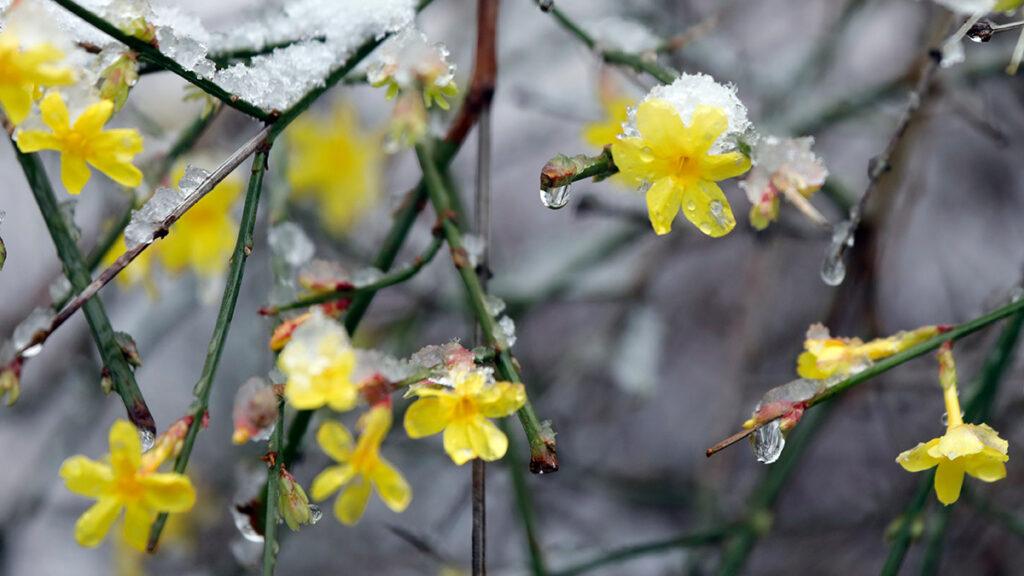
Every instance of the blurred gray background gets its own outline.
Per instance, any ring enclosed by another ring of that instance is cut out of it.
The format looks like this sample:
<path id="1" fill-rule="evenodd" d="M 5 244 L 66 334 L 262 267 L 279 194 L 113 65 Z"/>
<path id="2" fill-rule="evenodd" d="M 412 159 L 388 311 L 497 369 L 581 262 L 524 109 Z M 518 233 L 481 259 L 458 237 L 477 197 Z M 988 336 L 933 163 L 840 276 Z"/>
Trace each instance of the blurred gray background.
<path id="1" fill-rule="evenodd" d="M 529 0 L 505 0 L 501 5 L 499 81 L 494 111 L 493 290 L 517 306 L 518 356 L 537 412 L 556 426 L 562 470 L 529 482 L 547 561 L 557 569 L 605 550 L 717 525 L 742 515 L 747 497 L 766 471 L 743 443 L 707 460 L 703 449 L 736 430 L 765 390 L 790 380 L 807 325 L 827 319 L 838 291 L 823 284 L 818 273 L 827 242 L 785 204 L 781 223 L 758 235 L 745 223 L 749 204 L 734 182 L 725 187 L 740 223 L 724 240 L 708 239 L 680 219 L 670 236 L 656 237 L 643 220 L 643 197 L 609 183 L 579 183 L 569 208 L 551 212 L 537 200 L 538 171 L 555 153 L 593 152 L 578 137 L 584 123 L 601 117 L 596 93 L 599 61 Z M 941 71 L 883 186 L 882 215 L 867 282 L 838 296 L 835 332 L 851 335 L 965 321 L 1009 299 L 1024 264 L 1021 176 L 1024 83 L 1000 73 L 1017 34 L 967 47 L 967 63 Z M 716 14 L 717 25 L 664 62 L 734 83 L 761 131 L 786 135 L 794 126 L 810 126 L 835 181 L 853 196 L 865 189 L 867 161 L 883 148 L 905 101 L 929 29 L 940 16 L 935 5 L 909 0 L 842 1 L 815 0 L 655 1 L 557 0 L 559 6 L 585 23 L 613 15 L 633 17 L 668 38 Z M 843 395 L 780 495 L 770 532 L 752 552 L 747 574 L 876 574 L 889 550 L 882 533 L 908 501 L 919 479 L 894 464 L 897 453 L 942 432 L 934 361 L 929 355 Z M 74 544 L 73 524 L 87 502 L 67 492 L 56 474 L 61 461 L 72 454 L 102 455 L 110 422 L 124 414 L 118 398 L 101 395 L 95 349 L 79 314 L 25 368 L 20 402 L 0 415 L 0 442 L 6 459 L 0 477 L 0 574 L 123 574 L 125 556 L 110 540 L 98 551 Z M 283 541 L 278 574 L 438 574 L 443 564 L 467 569 L 470 549 L 469 467 L 457 468 L 444 455 L 438 438 L 413 443 L 397 427 L 383 449 L 414 487 L 413 503 L 403 515 L 392 514 L 375 497 L 359 526 L 344 528 L 328 513 L 319 524 Z M 263 218 L 211 402 L 209 429 L 201 433 L 190 467 L 202 500 L 144 570 L 151 574 L 241 574 L 259 551 L 240 542 L 228 510 L 240 487 L 263 475 L 262 446 L 230 444 L 232 398 L 238 385 L 273 365 L 266 341 L 272 326 L 256 314 L 272 284 Z M 217 311 L 192 277 L 162 280 L 158 299 L 113 284 L 101 292 L 116 328 L 134 335 L 144 360 L 138 379 L 161 430 L 187 408 Z M 8 213 L 0 228 L 10 254 L 0 277 L 0 334 L 8 335 L 34 306 L 48 304 L 47 289 L 60 272 L 59 261 L 9 144 L 0 144 L 0 208 Z M 412 283 L 380 293 L 361 329 L 360 339 L 398 355 L 473 333 L 445 250 Z M 953 513 L 942 573 L 1015 574 L 1022 562 L 1019 536 L 963 501 Z M 365 264 L 386 231 L 393 202 L 419 178 L 415 158 L 408 150 L 390 158 L 384 196 L 373 214 L 342 242 L 317 232 L 309 209 L 292 212 L 317 240 L 318 256 Z M 967 481 L 973 493 L 1003 511 L 1021 512 L 1022 379 L 1017 366 L 1005 378 L 992 423 L 1010 443 L 1009 476 L 993 486 Z M 488 480 L 489 562 L 493 574 L 527 574 L 526 548 L 504 465 L 491 465 Z M 419 17 L 428 35 L 450 47 L 464 87 L 471 67 L 476 4 L 468 0 L 438 0 Z M 182 82 L 167 73 L 143 77 L 130 101 L 172 134 L 199 108 L 182 100 Z M 712 574 L 721 548 L 711 546 L 657 554 L 607 568 L 598 574 Z M 88 247 L 125 197 L 106 178 L 95 176 L 80 197 L 76 218 Z M 255 131 L 254 124 L 228 110 L 200 143 L 209 168 Z M 955 347 L 963 382 L 971 380 L 999 330 L 993 327 Z M 333 92 L 356 102 L 369 125 L 385 122 L 390 106 L 376 89 L 341 87 Z M 228 27 L 249 2 L 184 2 L 214 30 Z M 859 112 L 833 124 L 815 121 L 834 104 L 869 93 L 890 85 Z M 475 142 L 472 136 L 452 169 L 468 198 L 472 192 Z M 422 216 L 400 261 L 408 260 L 428 243 L 433 215 Z M 327 461 L 313 445 L 294 473 L 306 485 Z M 395 525 L 425 541 L 435 554 L 424 553 L 396 534 Z M 841 215 L 821 194 L 813 201 L 834 222 Z M 578 211 L 583 197 L 611 209 Z M 641 95 L 628 76 L 618 76 L 623 87 Z M 858 298 L 870 289 L 875 296 L 869 308 Z M 272 162 L 270 187 L 281 185 Z M 918 569 L 914 550 L 905 572 Z M 133 123 L 129 109 L 118 120 Z"/>

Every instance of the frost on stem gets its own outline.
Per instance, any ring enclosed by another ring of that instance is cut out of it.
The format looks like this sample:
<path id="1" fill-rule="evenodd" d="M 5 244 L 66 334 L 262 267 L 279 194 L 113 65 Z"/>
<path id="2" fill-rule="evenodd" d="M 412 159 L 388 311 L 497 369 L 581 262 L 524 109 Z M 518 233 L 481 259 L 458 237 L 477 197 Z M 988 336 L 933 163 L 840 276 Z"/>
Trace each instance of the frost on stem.
<path id="1" fill-rule="evenodd" d="M 210 173 L 203 169 L 188 164 L 178 184 L 178 188 L 160 187 L 153 195 L 141 208 L 132 212 L 131 220 L 125 230 L 125 243 L 128 249 L 152 242 L 161 229 L 165 220 L 173 214 L 175 210 L 185 203 L 189 196 L 197 190 L 203 181 L 209 177 Z"/>

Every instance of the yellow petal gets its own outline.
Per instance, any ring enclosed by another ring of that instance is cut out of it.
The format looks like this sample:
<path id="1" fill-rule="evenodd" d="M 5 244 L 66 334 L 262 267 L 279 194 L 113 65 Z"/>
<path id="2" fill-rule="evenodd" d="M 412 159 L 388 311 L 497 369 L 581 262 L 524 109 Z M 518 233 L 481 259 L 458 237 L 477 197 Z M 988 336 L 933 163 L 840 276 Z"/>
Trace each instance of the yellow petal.
<path id="1" fill-rule="evenodd" d="M 452 412 L 448 403 L 443 403 L 440 398 L 434 397 L 417 399 L 406 411 L 404 422 L 405 429 L 409 437 L 416 439 L 421 438 L 439 433 L 443 430 L 450 420 Z"/>
<path id="2" fill-rule="evenodd" d="M 962 487 L 964 475 L 964 468 L 956 462 L 944 461 L 938 464 L 934 485 L 937 497 L 945 505 L 950 505 L 958 500 Z"/>
<path id="3" fill-rule="evenodd" d="M 365 414 L 362 419 L 363 430 L 359 442 L 360 447 L 368 445 L 379 446 L 383 441 L 390 429 L 392 418 L 391 407 L 377 406 Z"/>
<path id="4" fill-rule="evenodd" d="M 371 492 L 371 483 L 364 478 L 360 477 L 357 481 L 350 485 L 338 498 L 335 503 L 334 510 L 336 516 L 343 524 L 351 526 L 357 523 L 363 514 L 369 499 Z"/>
<path id="5" fill-rule="evenodd" d="M 110 460 L 116 477 L 135 473 L 141 465 L 141 444 L 136 427 L 124 420 L 117 420 L 113 425 L 109 433 Z"/>
<path id="6" fill-rule="evenodd" d="M 475 454 L 469 436 L 468 427 L 465 421 L 456 421 L 449 424 L 444 430 L 443 443 L 446 452 L 455 464 L 462 465 L 474 458 Z"/>
<path id="7" fill-rule="evenodd" d="M 524 386 L 518 383 L 504 382 L 496 382 L 478 404 L 478 408 L 483 416 L 490 418 L 504 417 L 513 414 L 526 403 L 526 394 Z"/>
<path id="8" fill-rule="evenodd" d="M 179 473 L 156 473 L 141 477 L 140 482 L 144 489 L 143 499 L 147 506 L 156 511 L 178 513 L 188 511 L 193 507 L 196 497 L 195 491 L 189 477 Z"/>
<path id="9" fill-rule="evenodd" d="M 32 92 L 21 87 L 3 86 L 0 89 L 0 101 L 7 116 L 14 125 L 20 124 L 30 114 L 32 103 Z"/>
<path id="10" fill-rule="evenodd" d="M 68 111 L 63 99 L 59 93 L 50 91 L 43 99 L 39 106 L 42 120 L 54 132 L 70 129 L 70 121 Z"/>
<path id="11" fill-rule="evenodd" d="M 65 152 L 61 154 L 61 180 L 67 191 L 71 194 L 79 194 L 90 178 L 91 172 L 88 167 L 85 160 L 81 157 Z"/>
<path id="12" fill-rule="evenodd" d="M 805 351 L 799 355 L 797 363 L 797 372 L 800 377 L 808 379 L 814 379 L 818 380 L 828 378 L 832 373 L 821 369 L 818 364 L 818 360 L 815 354 L 811 352 Z"/>
<path id="13" fill-rule="evenodd" d="M 496 461 L 504 456 L 508 447 L 508 440 L 506 436 L 494 423 L 481 417 L 467 426 L 467 431 L 473 450 L 477 456 L 486 461 Z"/>
<path id="14" fill-rule="evenodd" d="M 620 173 L 631 185 L 637 185 L 646 180 L 654 180 L 659 174 L 660 164 L 649 150 L 645 150 L 645 143 L 639 138 L 633 137 L 614 140 L 611 145 L 611 150 L 614 162 Z"/>
<path id="15" fill-rule="evenodd" d="M 141 505 L 130 505 L 126 507 L 125 520 L 123 528 L 123 532 L 124 540 L 133 548 L 140 551 L 145 551 L 147 544 L 151 527 L 157 515 L 156 511 L 151 510 Z"/>
<path id="16" fill-rule="evenodd" d="M 680 201 L 683 196 L 683 188 L 672 178 L 666 177 L 657 180 L 647 192 L 646 199 L 651 224 L 657 235 L 663 235 L 670 232 L 672 223 L 680 209 Z"/>
<path id="17" fill-rule="evenodd" d="M 694 110 L 689 127 L 687 145 L 688 152 L 693 156 L 704 156 L 728 127 L 728 118 L 723 110 L 719 108 L 705 105 L 700 105 Z"/>
<path id="18" fill-rule="evenodd" d="M 405 510 L 411 501 L 412 493 L 410 486 L 402 475 L 386 460 L 380 459 L 374 468 L 370 477 L 382 500 L 392 511 L 399 513 Z"/>
<path id="19" fill-rule="evenodd" d="M 637 127 L 644 142 L 656 154 L 660 156 L 680 156 L 684 154 L 688 147 L 687 138 L 691 136 L 673 105 L 666 101 L 657 99 L 642 102 L 637 109 Z"/>
<path id="20" fill-rule="evenodd" d="M 136 129 L 110 129 L 97 134 L 91 140 L 93 149 L 100 153 L 118 157 L 125 160 L 143 151 L 143 138 Z M 174 183 L 180 180 L 181 174 L 173 179 Z"/>
<path id="21" fill-rule="evenodd" d="M 351 465 L 346 464 L 338 466 L 332 466 L 325 469 L 315 477 L 311 485 L 310 494 L 315 501 L 323 501 L 352 479 L 355 474 L 355 469 Z"/>
<path id="22" fill-rule="evenodd" d="M 284 393 L 287 400 L 294 408 L 301 410 L 312 410 L 320 408 L 327 404 L 327 400 L 324 394 L 318 387 L 314 386 L 314 380 L 305 374 L 298 374 L 296 375 L 290 375 L 285 385 L 285 389 Z"/>
<path id="23" fill-rule="evenodd" d="M 112 180 L 125 187 L 138 187 L 142 182 L 143 178 L 143 174 L 140 170 L 130 163 L 116 161 L 106 157 L 98 157 L 89 159 L 89 163 Z"/>
<path id="24" fill-rule="evenodd" d="M 323 423 L 320 427 L 317 434 L 317 441 L 323 451 L 336 461 L 341 462 L 346 462 L 351 458 L 354 442 L 351 434 L 346 427 L 336 421 L 328 420 Z"/>
<path id="25" fill-rule="evenodd" d="M 359 398 L 358 390 L 355 384 L 350 381 L 347 376 L 335 378 L 328 386 L 327 405 L 333 410 L 339 412 L 345 412 L 355 407 L 358 402 Z"/>
<path id="26" fill-rule="evenodd" d="M 20 151 L 24 153 L 30 153 L 42 150 L 56 150 L 60 149 L 60 144 L 53 134 L 37 130 L 21 130 L 17 132 L 17 144 Z"/>
<path id="27" fill-rule="evenodd" d="M 86 108 L 75 121 L 73 128 L 76 132 L 79 132 L 86 136 L 93 136 L 100 131 L 109 119 L 113 111 L 113 103 L 109 100 L 101 100 Z"/>
<path id="28" fill-rule="evenodd" d="M 986 482 L 994 482 L 1005 478 L 1007 473 L 1005 463 L 998 459 L 989 458 L 982 455 L 967 457 L 964 461 L 965 472 L 973 477 Z"/>
<path id="29" fill-rule="evenodd" d="M 94 547 L 100 544 L 121 512 L 122 505 L 116 498 L 108 497 L 99 500 L 84 513 L 77 521 L 75 527 L 75 538 L 80 545 L 86 547 Z"/>
<path id="30" fill-rule="evenodd" d="M 71 457 L 64 461 L 59 472 L 60 476 L 64 481 L 68 490 L 79 495 L 96 498 L 102 495 L 114 477 L 110 466 L 79 455 Z"/>
<path id="31" fill-rule="evenodd" d="M 687 219 L 706 235 L 716 238 L 728 234 L 735 226 L 735 219 L 728 201 L 720 188 L 713 182 L 706 180 L 700 180 L 693 184 L 689 184 L 684 187 L 682 198 L 683 212 Z"/>
<path id="32" fill-rule="evenodd" d="M 728 153 L 704 156 L 700 158 L 701 168 L 701 176 L 708 180 L 718 181 L 736 177 L 743 174 L 749 170 L 751 166 L 751 162 L 749 158 L 740 152 L 730 152 Z"/>
<path id="33" fill-rule="evenodd" d="M 944 457 L 951 460 L 982 452 L 985 446 L 972 429 L 971 424 L 955 426 L 939 439 L 939 442 L 930 448 L 929 453 L 934 457 Z"/>
<path id="34" fill-rule="evenodd" d="M 896 460 L 901 466 L 909 472 L 917 472 L 932 468 L 938 464 L 939 460 L 929 454 L 929 448 L 938 443 L 938 439 L 934 439 L 926 443 L 920 443 L 915 447 L 900 454 Z"/>

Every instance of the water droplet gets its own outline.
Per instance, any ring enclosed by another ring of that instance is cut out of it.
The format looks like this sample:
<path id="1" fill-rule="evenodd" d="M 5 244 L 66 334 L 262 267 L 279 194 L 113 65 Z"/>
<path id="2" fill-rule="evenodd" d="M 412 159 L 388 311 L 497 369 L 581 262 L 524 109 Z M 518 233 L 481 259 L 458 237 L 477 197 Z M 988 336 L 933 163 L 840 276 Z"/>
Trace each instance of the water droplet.
<path id="1" fill-rule="evenodd" d="M 687 201 L 686 207 L 687 211 L 692 212 L 696 211 L 696 204 L 694 200 L 691 199 Z"/>
<path id="2" fill-rule="evenodd" d="M 640 159 L 645 162 L 652 162 L 655 158 L 654 151 L 649 147 L 643 147 L 640 151 Z"/>
<path id="3" fill-rule="evenodd" d="M 314 504 L 310 504 L 309 507 L 310 516 L 309 521 L 309 525 L 314 525 L 320 521 L 323 514 L 321 509 L 318 505 Z"/>
<path id="4" fill-rule="evenodd" d="M 546 12 L 550 11 L 554 5 L 554 0 L 539 0 L 538 3 L 539 8 L 543 11 Z"/>
<path id="5" fill-rule="evenodd" d="M 751 442 L 754 454 L 758 461 L 767 464 L 772 464 L 778 459 L 782 452 L 785 445 L 785 439 L 780 427 L 780 421 L 776 419 L 757 429 L 750 437 Z"/>
<path id="6" fill-rule="evenodd" d="M 699 228 L 704 234 L 711 235 L 712 231 L 713 231 L 710 223 L 706 221 L 702 221 L 699 225 Z"/>
<path id="7" fill-rule="evenodd" d="M 252 524 L 252 519 L 250 515 L 238 511 L 235 506 L 231 506 L 230 509 L 236 528 L 244 539 L 248 541 L 260 543 L 264 542 L 264 537 L 256 531 Z"/>
<path id="8" fill-rule="evenodd" d="M 986 42 L 990 41 L 994 33 L 991 21 L 984 19 L 974 24 L 966 33 L 966 37 L 972 41 L 978 43 Z"/>
<path id="9" fill-rule="evenodd" d="M 569 201 L 571 187 L 570 183 L 566 185 L 549 189 L 540 189 L 540 198 L 543 205 L 548 208 L 555 210 L 563 208 Z"/>
<path id="10" fill-rule="evenodd" d="M 943 427 L 948 426 L 948 413 L 944 411 L 941 418 L 941 423 Z"/>
<path id="11" fill-rule="evenodd" d="M 42 351 L 43 345 L 40 343 L 25 349 L 21 356 L 24 358 L 30 358 L 38 355 Z"/>
<path id="12" fill-rule="evenodd" d="M 146 452 L 154 446 L 155 442 L 155 435 L 153 431 L 138 428 L 137 431 L 139 437 L 143 452 Z"/>
<path id="13" fill-rule="evenodd" d="M 826 251 L 826 255 L 821 270 L 821 279 L 830 286 L 838 286 L 844 281 L 846 272 L 844 257 L 847 250 L 853 246 L 855 225 L 852 221 L 845 221 L 834 226 L 831 242 Z"/>

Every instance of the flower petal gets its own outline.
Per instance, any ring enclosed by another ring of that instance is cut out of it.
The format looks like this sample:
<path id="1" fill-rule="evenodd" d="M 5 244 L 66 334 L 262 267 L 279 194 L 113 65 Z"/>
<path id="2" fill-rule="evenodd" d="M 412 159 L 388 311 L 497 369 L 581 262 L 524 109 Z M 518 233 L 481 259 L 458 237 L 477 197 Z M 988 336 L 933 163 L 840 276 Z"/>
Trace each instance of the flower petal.
<path id="1" fill-rule="evenodd" d="M 80 157 L 64 151 L 61 156 L 61 180 L 67 191 L 71 194 L 79 194 L 91 177 L 91 172 L 85 160 Z"/>
<path id="2" fill-rule="evenodd" d="M 20 124 L 29 114 L 31 110 L 32 100 L 31 91 L 22 87 L 12 86 L 4 86 L 0 88 L 0 103 L 11 122 L 15 125 Z"/>
<path id="3" fill-rule="evenodd" d="M 59 473 L 69 491 L 87 497 L 97 498 L 103 494 L 113 479 L 113 473 L 109 465 L 92 460 L 84 456 L 78 455 L 66 459 L 62 465 Z"/>
<path id="4" fill-rule="evenodd" d="M 346 462 L 351 458 L 354 442 L 351 434 L 346 427 L 338 422 L 331 420 L 327 420 L 321 425 L 317 433 L 317 441 L 323 451 L 336 461 L 341 462 Z"/>
<path id="5" fill-rule="evenodd" d="M 66 130 L 70 128 L 70 121 L 68 111 L 64 101 L 59 92 L 49 91 L 39 105 L 42 120 L 51 130 L 55 131 Z"/>
<path id="6" fill-rule="evenodd" d="M 937 497 L 945 505 L 950 505 L 958 500 L 962 486 L 965 472 L 963 467 L 960 463 L 948 461 L 943 461 L 938 464 L 934 485 Z"/>
<path id="7" fill-rule="evenodd" d="M 157 473 L 143 476 L 139 482 L 144 488 L 143 499 L 147 506 L 156 511 L 178 513 L 190 510 L 195 503 L 196 497 L 194 488 L 189 478 L 183 474 L 177 473 Z"/>
<path id="8" fill-rule="evenodd" d="M 917 472 L 929 469 L 937 465 L 939 460 L 929 454 L 929 448 L 939 441 L 936 437 L 927 443 L 920 443 L 915 447 L 900 454 L 896 460 L 903 468 L 909 472 Z"/>
<path id="9" fill-rule="evenodd" d="M 730 152 L 722 154 L 708 155 L 700 157 L 701 169 L 701 173 L 704 178 L 714 181 L 718 181 L 736 177 L 745 173 L 751 168 L 751 160 L 745 155 L 739 152 Z"/>
<path id="10" fill-rule="evenodd" d="M 88 158 L 88 162 L 112 180 L 125 187 L 135 187 L 141 185 L 143 178 L 143 173 L 136 167 L 128 162 L 121 162 L 106 156 Z"/>
<path id="11" fill-rule="evenodd" d="M 450 420 L 452 411 L 450 405 L 437 397 L 418 398 L 407 410 L 404 421 L 404 427 L 409 437 L 415 439 L 421 438 L 439 433 L 447 426 Z"/>
<path id="12" fill-rule="evenodd" d="M 680 209 L 680 200 L 683 195 L 683 189 L 673 178 L 665 177 L 657 180 L 647 192 L 646 199 L 651 224 L 657 235 L 664 235 L 671 231 L 672 223 Z"/>
<path id="13" fill-rule="evenodd" d="M 639 106 L 636 113 L 637 127 L 645 144 L 652 149 L 654 153 L 660 156 L 681 156 L 688 147 L 688 138 L 692 137 L 689 130 L 684 124 L 679 114 L 673 105 L 665 100 L 654 99 L 642 102 Z"/>
<path id="14" fill-rule="evenodd" d="M 412 498 L 412 491 L 407 481 L 395 467 L 382 458 L 374 468 L 370 477 L 382 500 L 393 512 L 400 513 L 407 508 Z"/>
<path id="15" fill-rule="evenodd" d="M 123 528 L 123 535 L 126 542 L 133 548 L 140 551 L 145 551 L 149 537 L 150 529 L 157 516 L 157 512 L 141 505 L 135 504 L 126 507 L 125 521 Z"/>
<path id="16" fill-rule="evenodd" d="M 639 138 L 633 137 L 614 140 L 611 145 L 611 150 L 614 162 L 620 173 L 631 185 L 636 186 L 648 179 L 655 179 L 659 174 L 660 164 L 650 151 L 645 149 L 645 143 Z"/>
<path id="17" fill-rule="evenodd" d="M 330 466 L 317 475 L 312 482 L 310 492 L 311 497 L 316 501 L 322 501 L 326 499 L 354 477 L 355 473 L 354 467 L 348 464 L 344 464 L 337 466 Z"/>
<path id="18" fill-rule="evenodd" d="M 286 381 L 284 393 L 287 400 L 294 408 L 301 410 L 313 410 L 323 407 L 326 403 L 326 397 L 320 389 L 315 386 L 314 379 L 305 374 L 297 374 L 289 375 L 288 380 Z"/>
<path id="19" fill-rule="evenodd" d="M 363 515 L 371 493 L 371 483 L 364 478 L 361 478 L 352 484 L 337 498 L 334 508 L 334 512 L 337 518 L 344 524 L 350 526 L 356 524 Z"/>
<path id="20" fill-rule="evenodd" d="M 475 454 L 483 460 L 488 461 L 496 461 L 504 456 L 508 447 L 508 438 L 494 423 L 482 417 L 467 426 L 469 439 Z"/>
<path id="21" fill-rule="evenodd" d="M 474 458 L 475 454 L 470 440 L 466 422 L 464 421 L 456 421 L 451 423 L 445 428 L 443 437 L 445 450 L 456 465 L 462 465 Z"/>
<path id="22" fill-rule="evenodd" d="M 706 180 L 700 180 L 693 184 L 689 184 L 684 187 L 682 199 L 683 213 L 690 222 L 697 226 L 700 231 L 709 236 L 716 238 L 728 234 L 735 226 L 735 220 L 729 203 L 723 192 L 716 183 Z"/>
<path id="23" fill-rule="evenodd" d="M 59 150 L 61 145 L 52 133 L 35 130 L 21 130 L 16 133 L 16 140 L 18 148 L 21 152 L 26 153 L 36 152 L 40 150 Z"/>
<path id="24" fill-rule="evenodd" d="M 121 504 L 116 498 L 106 497 L 99 500 L 84 513 L 77 521 L 75 527 L 75 538 L 80 545 L 86 547 L 94 547 L 100 544 L 118 517 L 122 508 Z"/>
<path id="25" fill-rule="evenodd" d="M 964 461 L 964 466 L 966 473 L 977 479 L 987 482 L 994 482 L 1005 478 L 1007 473 L 1005 463 L 999 459 L 990 458 L 982 455 L 967 457 Z"/>
<path id="26" fill-rule="evenodd" d="M 705 155 L 718 139 L 728 128 L 728 118 L 722 108 L 704 105 L 696 107 L 692 115 L 690 124 L 688 128 L 688 135 L 687 144 L 690 155 L 697 156 Z"/>
<path id="27" fill-rule="evenodd" d="M 497 382 L 490 387 L 478 403 L 478 408 L 483 416 L 490 418 L 504 417 L 513 414 L 526 403 L 526 394 L 524 386 L 518 383 L 504 382 Z"/>
<path id="28" fill-rule="evenodd" d="M 101 100 L 89 106 L 77 118 L 73 126 L 73 130 L 82 133 L 87 137 L 94 136 L 99 132 L 109 119 L 113 111 L 113 102 L 109 100 Z"/>
<path id="29" fill-rule="evenodd" d="M 141 465 L 141 443 L 136 428 L 126 420 L 117 420 L 111 428 L 109 435 L 110 459 L 115 475 L 119 476 L 131 474 L 135 474 Z"/>

